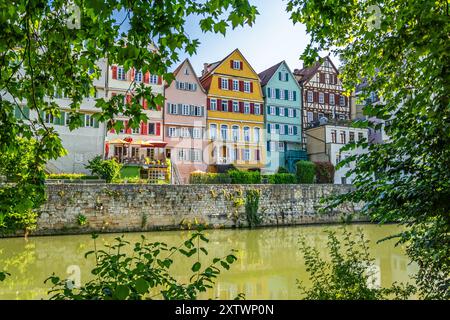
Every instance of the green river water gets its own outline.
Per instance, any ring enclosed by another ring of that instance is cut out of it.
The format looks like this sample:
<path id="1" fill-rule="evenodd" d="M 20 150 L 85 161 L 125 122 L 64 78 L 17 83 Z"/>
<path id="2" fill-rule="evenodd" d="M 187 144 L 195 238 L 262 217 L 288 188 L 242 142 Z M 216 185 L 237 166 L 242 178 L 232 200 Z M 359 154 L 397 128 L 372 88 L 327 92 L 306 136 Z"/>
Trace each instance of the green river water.
<path id="1" fill-rule="evenodd" d="M 200 258 L 205 264 L 214 257 L 224 256 L 232 249 L 237 249 L 238 261 L 234 263 L 229 271 L 224 271 L 219 277 L 215 288 L 199 298 L 209 298 L 232 299 L 239 293 L 244 293 L 247 299 L 299 299 L 296 279 L 306 281 L 308 277 L 299 248 L 298 240 L 301 235 L 305 235 L 309 242 L 325 253 L 327 238 L 325 230 L 339 230 L 342 226 L 327 226 L 321 225 L 278 228 L 268 228 L 248 230 L 207 230 L 206 234 L 210 241 L 206 246 L 209 252 L 209 256 Z M 66 277 L 74 264 L 81 269 L 81 284 L 90 279 L 90 271 L 93 265 L 93 255 L 85 260 L 84 253 L 93 249 L 93 241 L 90 235 L 68 236 L 32 237 L 27 240 L 20 238 L 0 239 L 0 270 L 6 270 L 12 275 L 0 284 L 0 299 L 37 299 L 48 298 L 47 292 L 50 286 L 43 281 L 54 272 L 61 277 Z M 400 228 L 394 225 L 382 225 L 358 224 L 345 227 L 354 233 L 360 227 L 370 242 L 370 252 L 375 259 L 376 283 L 382 286 L 388 286 L 393 282 L 411 282 L 410 277 L 417 271 L 405 255 L 403 247 L 395 246 L 395 239 L 376 244 L 378 240 L 398 232 Z M 149 240 L 165 242 L 170 245 L 178 245 L 188 238 L 190 231 L 172 231 L 144 233 Z M 173 274 L 180 279 L 187 279 L 194 260 L 181 257 L 173 264 Z M 101 234 L 96 243 L 109 243 L 120 234 Z M 133 242 L 139 241 L 141 233 L 130 233 L 125 235 L 126 240 Z"/>

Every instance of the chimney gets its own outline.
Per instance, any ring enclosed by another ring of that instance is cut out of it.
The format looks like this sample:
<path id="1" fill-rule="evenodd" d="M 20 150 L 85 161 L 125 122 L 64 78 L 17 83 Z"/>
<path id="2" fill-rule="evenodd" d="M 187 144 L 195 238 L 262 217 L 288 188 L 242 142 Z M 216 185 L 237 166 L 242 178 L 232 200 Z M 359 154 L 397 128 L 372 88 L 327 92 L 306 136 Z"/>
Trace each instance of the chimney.
<path id="1" fill-rule="evenodd" d="M 208 63 L 204 63 L 204 66 L 203 73 L 207 73 L 208 71 L 208 66 L 209 64 Z"/>

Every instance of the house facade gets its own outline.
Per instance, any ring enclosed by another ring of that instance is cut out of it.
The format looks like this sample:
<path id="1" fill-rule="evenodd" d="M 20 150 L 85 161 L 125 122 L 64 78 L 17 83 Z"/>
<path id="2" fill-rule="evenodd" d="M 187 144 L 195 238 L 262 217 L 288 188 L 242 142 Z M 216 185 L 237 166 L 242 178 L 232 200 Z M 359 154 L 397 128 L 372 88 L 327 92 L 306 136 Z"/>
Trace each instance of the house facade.
<path id="1" fill-rule="evenodd" d="M 283 167 L 287 169 L 291 172 L 295 172 L 295 163 L 300 160 L 306 159 L 306 153 L 302 148 L 302 101 L 301 89 L 296 79 L 284 60 L 259 74 L 263 91 L 265 110 L 265 126 L 267 130 L 267 156 L 266 171 L 270 173 L 275 173 L 279 167 Z"/>
<path id="2" fill-rule="evenodd" d="M 339 120 L 347 120 L 351 119 L 351 99 L 345 95 L 341 80 L 339 78 L 339 71 L 328 56 L 309 67 L 304 68 L 300 70 L 294 70 L 294 74 L 302 89 L 303 127 L 303 131 L 319 123 L 332 122 Z M 306 145 L 307 136 L 303 133 L 303 144 Z"/>
<path id="3" fill-rule="evenodd" d="M 206 109 L 207 95 L 196 74 L 189 60 L 187 59 L 173 72 L 175 79 L 165 90 L 166 106 L 164 109 L 164 119 L 165 141 L 170 152 L 170 156 L 172 163 L 176 165 L 183 183 L 188 183 L 190 173 L 199 170 L 205 172 L 207 168 L 208 154 L 206 150 L 207 143 L 204 138 L 206 135 Z"/>
<path id="4" fill-rule="evenodd" d="M 142 121 L 138 128 L 131 128 L 128 124 L 129 118 L 124 115 L 119 115 L 113 120 L 123 122 L 123 129 L 118 132 L 113 128 L 106 134 L 105 149 L 105 158 L 115 158 L 120 162 L 126 162 L 128 161 L 136 163 L 141 162 L 146 158 L 157 161 L 162 161 L 166 158 L 165 150 L 166 142 L 164 142 L 163 113 L 161 105 L 156 108 L 149 108 L 147 101 L 141 98 L 140 104 L 142 105 L 143 112 L 147 115 L 148 121 Z M 128 105 L 131 101 L 133 93 L 131 89 L 134 80 L 139 86 L 140 83 L 151 87 L 152 93 L 155 95 L 159 94 L 164 95 L 164 87 L 162 77 L 153 75 L 148 72 L 144 74 L 140 71 L 133 68 L 126 70 L 121 66 L 113 64 L 107 66 L 107 86 L 106 97 L 111 98 L 117 95 L 121 94 L 125 95 L 123 103 Z"/>
<path id="5" fill-rule="evenodd" d="M 265 157 L 264 112 L 262 91 L 258 75 L 247 61 L 240 51 L 236 49 L 222 60 L 211 64 L 205 64 L 200 81 L 208 93 L 207 102 L 207 134 L 210 171 L 214 171 L 218 166 L 232 164 L 240 169 L 262 169 L 266 162 Z"/>
<path id="6" fill-rule="evenodd" d="M 320 125 L 316 127 L 307 129 L 305 133 L 307 137 L 307 148 L 308 156 L 311 161 L 328 162 L 332 163 L 334 167 L 341 161 L 349 156 L 361 154 L 367 151 L 359 147 L 360 148 L 344 151 L 340 150 L 348 143 L 357 142 L 364 138 L 367 142 L 368 136 L 368 130 L 364 128 L 356 128 L 345 125 L 335 125 L 327 124 L 325 125 Z M 334 182 L 336 184 L 351 184 L 355 176 L 346 177 L 347 172 L 355 167 L 355 162 L 352 162 L 335 171 Z"/>

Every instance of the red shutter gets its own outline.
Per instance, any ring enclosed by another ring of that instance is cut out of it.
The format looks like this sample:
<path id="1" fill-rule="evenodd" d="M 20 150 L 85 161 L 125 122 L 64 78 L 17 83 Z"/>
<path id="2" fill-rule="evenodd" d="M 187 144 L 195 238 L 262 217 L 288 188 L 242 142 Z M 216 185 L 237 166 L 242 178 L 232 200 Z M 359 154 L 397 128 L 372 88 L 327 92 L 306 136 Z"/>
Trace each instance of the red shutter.
<path id="1" fill-rule="evenodd" d="M 117 79 L 117 66 L 112 66 L 112 79 Z"/>
<path id="2" fill-rule="evenodd" d="M 128 127 L 128 121 L 125 121 L 124 123 L 126 131 L 125 129 L 125 133 L 127 134 L 131 134 L 132 132 L 131 128 Z"/>
<path id="3" fill-rule="evenodd" d="M 132 68 L 130 70 L 130 81 L 134 81 L 135 75 L 135 70 L 136 69 Z"/>
<path id="4" fill-rule="evenodd" d="M 147 71 L 144 75 L 144 83 L 148 84 L 149 82 L 150 77 L 150 73 L 148 72 Z"/>
<path id="5" fill-rule="evenodd" d="M 158 76 L 158 85 L 161 85 L 162 83 L 162 77 L 160 76 Z"/>
<path id="6" fill-rule="evenodd" d="M 244 102 L 240 101 L 242 102 L 239 102 L 239 105 L 240 113 L 244 113 Z"/>
<path id="7" fill-rule="evenodd" d="M 156 134 L 158 137 L 161 133 L 161 123 L 159 122 L 157 123 L 156 124 Z"/>
<path id="8" fill-rule="evenodd" d="M 329 102 L 329 95 L 330 94 L 326 93 L 324 95 L 325 104 L 328 104 Z"/>
<path id="9" fill-rule="evenodd" d="M 251 80 L 250 85 L 250 93 L 253 93 L 253 83 Z"/>
<path id="10" fill-rule="evenodd" d="M 147 110 L 148 108 L 148 103 L 146 99 L 144 97 L 143 102 L 143 109 Z"/>
<path id="11" fill-rule="evenodd" d="M 244 90 L 244 81 L 239 81 L 239 91 L 243 92 Z"/>
<path id="12" fill-rule="evenodd" d="M 207 98 L 207 110 L 210 110 L 210 98 Z"/>
<path id="13" fill-rule="evenodd" d="M 126 104 L 130 104 L 132 99 L 131 95 L 129 94 L 127 94 L 126 97 Z"/>
<path id="14" fill-rule="evenodd" d="M 255 109 L 254 111 L 255 107 L 254 109 L 254 103 L 250 103 L 250 114 L 254 114 L 255 112 L 254 113 Z"/>
<path id="15" fill-rule="evenodd" d="M 313 98 L 314 96 L 313 102 L 318 102 L 318 92 L 313 92 Z"/>
<path id="16" fill-rule="evenodd" d="M 243 70 L 243 62 L 242 61 L 238 62 L 240 63 L 240 70 Z"/>
<path id="17" fill-rule="evenodd" d="M 229 78 L 228 83 L 229 90 L 232 90 L 233 86 L 233 81 L 234 80 L 230 79 Z"/>
<path id="18" fill-rule="evenodd" d="M 222 89 L 221 79 L 219 76 L 218 81 L 218 85 L 219 89 Z"/>
<path id="19" fill-rule="evenodd" d="M 162 109 L 160 105 L 157 105 L 156 107 L 157 111 L 161 111 Z"/>
<path id="20" fill-rule="evenodd" d="M 233 68 L 233 60 L 230 60 L 230 68 Z"/>
<path id="21" fill-rule="evenodd" d="M 217 99 L 217 110 L 219 111 L 223 111 L 222 108 L 222 101 L 221 99 Z"/>
<path id="22" fill-rule="evenodd" d="M 144 135 L 148 135 L 148 131 L 147 124 L 146 122 L 141 122 L 141 134 Z"/>
<path id="23" fill-rule="evenodd" d="M 228 110 L 229 112 L 233 112 L 232 106 L 233 102 L 232 100 L 228 100 Z"/>

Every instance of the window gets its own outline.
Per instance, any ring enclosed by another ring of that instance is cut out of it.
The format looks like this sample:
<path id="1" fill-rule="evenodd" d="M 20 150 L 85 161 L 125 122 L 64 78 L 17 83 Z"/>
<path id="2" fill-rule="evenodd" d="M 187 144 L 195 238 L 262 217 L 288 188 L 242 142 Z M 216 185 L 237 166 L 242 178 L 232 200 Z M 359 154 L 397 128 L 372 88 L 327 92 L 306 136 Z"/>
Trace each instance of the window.
<path id="1" fill-rule="evenodd" d="M 198 149 L 192 149 L 192 155 L 191 160 L 194 162 L 198 162 L 202 161 L 202 150 Z"/>
<path id="2" fill-rule="evenodd" d="M 148 134 L 151 135 L 156 135 L 156 127 L 155 123 L 148 123 Z"/>
<path id="3" fill-rule="evenodd" d="M 288 100 L 293 101 L 294 99 L 294 91 L 289 90 L 288 93 Z"/>
<path id="4" fill-rule="evenodd" d="M 285 108 L 281 107 L 279 109 L 279 116 L 284 117 L 285 115 Z"/>
<path id="5" fill-rule="evenodd" d="M 190 73 L 189 74 L 189 69 L 187 68 L 185 68 L 184 73 L 185 75 L 189 75 Z"/>
<path id="6" fill-rule="evenodd" d="M 259 143 L 260 141 L 260 128 L 255 127 L 254 130 L 254 141 L 255 143 Z"/>
<path id="7" fill-rule="evenodd" d="M 117 70 L 117 79 L 120 80 L 125 80 L 125 72 L 123 67 L 118 67 Z"/>
<path id="8" fill-rule="evenodd" d="M 345 144 L 346 142 L 346 135 L 345 131 L 341 131 L 340 134 L 340 139 L 341 143 Z"/>
<path id="9" fill-rule="evenodd" d="M 349 132 L 349 142 L 351 142 L 351 143 L 355 141 L 355 133 L 353 132 Z"/>
<path id="10" fill-rule="evenodd" d="M 244 149 L 244 161 L 250 161 L 250 150 L 248 149 Z"/>
<path id="11" fill-rule="evenodd" d="M 260 104 L 255 104 L 254 107 L 254 111 L 255 115 L 260 115 L 261 113 L 261 108 Z"/>
<path id="12" fill-rule="evenodd" d="M 347 178 L 345 177 L 341 177 L 341 184 L 346 185 L 347 183 Z"/>
<path id="13" fill-rule="evenodd" d="M 325 76 L 325 83 L 328 84 L 330 83 L 330 74 L 326 73 Z"/>
<path id="14" fill-rule="evenodd" d="M 232 64 L 233 68 L 233 69 L 238 70 L 242 69 L 241 68 L 241 64 L 242 62 L 238 60 L 233 60 Z"/>
<path id="15" fill-rule="evenodd" d="M 323 104 L 324 102 L 324 93 L 320 92 L 319 95 L 319 103 Z"/>
<path id="16" fill-rule="evenodd" d="M 269 109 L 269 114 L 271 115 L 275 115 L 276 113 L 276 108 L 274 106 L 270 106 Z"/>
<path id="17" fill-rule="evenodd" d="M 294 109 L 293 108 L 289 108 L 288 111 L 288 117 L 292 117 L 290 118 L 294 117 Z"/>
<path id="18" fill-rule="evenodd" d="M 246 114 L 250 114 L 250 103 L 246 102 L 244 104 L 244 113 Z"/>
<path id="19" fill-rule="evenodd" d="M 239 152 L 238 148 L 234 148 L 232 151 L 230 156 L 231 160 L 232 161 L 236 161 L 238 158 L 238 152 Z"/>
<path id="20" fill-rule="evenodd" d="M 345 97 L 344 96 L 340 96 L 340 106 L 345 106 L 346 105 L 345 101 Z"/>
<path id="21" fill-rule="evenodd" d="M 177 105 L 175 104 L 169 104 L 169 113 L 172 114 L 177 114 Z"/>
<path id="22" fill-rule="evenodd" d="M 197 116 L 202 116 L 202 107 L 198 106 L 195 106 L 194 109 L 194 115 Z"/>
<path id="23" fill-rule="evenodd" d="M 286 134 L 285 129 L 285 125 L 280 125 L 280 135 L 285 135 Z"/>
<path id="24" fill-rule="evenodd" d="M 183 105 L 182 108 L 182 115 L 189 115 L 190 113 L 190 106 L 188 105 Z"/>
<path id="25" fill-rule="evenodd" d="M 151 75 L 150 79 L 150 83 L 153 84 L 157 84 L 158 82 L 158 76 L 156 75 Z"/>
<path id="26" fill-rule="evenodd" d="M 286 73 L 284 75 L 284 81 L 286 81 L 286 83 L 289 79 L 289 75 L 290 74 Z"/>
<path id="27" fill-rule="evenodd" d="M 133 134 L 140 134 L 140 127 L 136 127 L 138 128 L 133 128 L 131 129 Z"/>
<path id="28" fill-rule="evenodd" d="M 137 71 L 135 74 L 135 81 L 138 82 L 142 82 L 142 71 Z"/>
<path id="29" fill-rule="evenodd" d="M 228 112 L 228 101 L 226 100 L 222 100 L 221 105 L 222 103 L 222 111 Z"/>
<path id="30" fill-rule="evenodd" d="M 358 135 L 358 141 L 362 140 L 364 137 L 362 132 L 359 132 Z"/>
<path id="31" fill-rule="evenodd" d="M 214 111 L 217 110 L 217 100 L 215 99 L 211 99 L 210 102 L 210 109 Z"/>
<path id="32" fill-rule="evenodd" d="M 279 90 L 280 92 L 280 98 L 281 100 L 285 100 L 285 90 Z"/>
<path id="33" fill-rule="evenodd" d="M 210 139 L 212 140 L 216 140 L 217 138 L 217 125 L 215 124 L 210 124 Z"/>
<path id="34" fill-rule="evenodd" d="M 54 120 L 54 116 L 52 114 L 46 113 L 45 112 L 44 121 L 47 124 L 53 124 Z"/>
<path id="35" fill-rule="evenodd" d="M 228 139 L 228 126 L 226 125 L 221 125 L 221 138 L 223 141 L 227 141 Z"/>
<path id="36" fill-rule="evenodd" d="M 332 143 L 336 143 L 337 139 L 337 134 L 336 130 L 332 130 L 331 133 L 331 137 Z"/>
<path id="37" fill-rule="evenodd" d="M 307 113 L 307 120 L 308 122 L 312 122 L 313 120 L 313 112 L 309 111 Z"/>
<path id="38" fill-rule="evenodd" d="M 329 103 L 330 105 L 334 105 L 335 103 L 335 98 L 334 94 L 329 94 Z"/>
<path id="39" fill-rule="evenodd" d="M 239 102 L 237 101 L 233 101 L 233 112 L 240 112 L 239 107 Z"/>
<path id="40" fill-rule="evenodd" d="M 249 93 L 251 92 L 251 86 L 249 81 L 244 81 L 244 92 Z"/>
<path id="41" fill-rule="evenodd" d="M 224 78 L 221 78 L 221 88 L 225 90 L 226 90 L 230 89 L 228 87 L 228 79 Z"/>
<path id="42" fill-rule="evenodd" d="M 188 153 L 187 155 L 186 149 L 178 149 L 178 159 L 182 161 L 189 160 L 187 159 Z"/>
<path id="43" fill-rule="evenodd" d="M 244 132 L 244 141 L 246 142 L 250 142 L 250 129 L 249 127 L 245 127 L 243 128 Z"/>
<path id="44" fill-rule="evenodd" d="M 274 88 L 269 89 L 271 90 L 271 94 L 270 97 L 272 98 L 276 98 L 276 89 Z"/>
<path id="45" fill-rule="evenodd" d="M 288 127 L 288 134 L 290 135 L 294 135 L 294 126 L 290 125 Z"/>
<path id="46" fill-rule="evenodd" d="M 239 81 L 237 80 L 233 80 L 233 90 L 235 91 L 239 91 Z"/>
<path id="47" fill-rule="evenodd" d="M 190 133 L 188 128 L 183 127 L 182 129 L 181 127 L 181 137 L 186 138 L 190 138 Z"/>
<path id="48" fill-rule="evenodd" d="M 283 142 L 278 142 L 278 151 L 281 152 L 285 152 L 285 143 Z"/>
<path id="49" fill-rule="evenodd" d="M 272 123 L 270 125 L 269 123 L 269 128 L 271 133 L 276 133 L 276 125 Z"/>
<path id="50" fill-rule="evenodd" d="M 234 142 L 236 142 L 240 140 L 239 133 L 239 126 L 235 125 L 232 128 L 232 138 Z"/>
<path id="51" fill-rule="evenodd" d="M 345 120 L 345 115 L 341 114 L 339 114 L 339 119 L 341 120 Z"/>
<path id="52" fill-rule="evenodd" d="M 200 128 L 193 128 L 193 138 L 196 139 L 201 139 L 202 137 L 202 129 Z"/>
<path id="53" fill-rule="evenodd" d="M 134 158 L 139 156 L 139 148 L 137 147 L 132 147 L 131 150 L 131 156 Z"/>
<path id="54" fill-rule="evenodd" d="M 169 129 L 168 133 L 169 137 L 176 137 L 177 135 L 177 131 L 175 127 L 169 127 Z"/>

